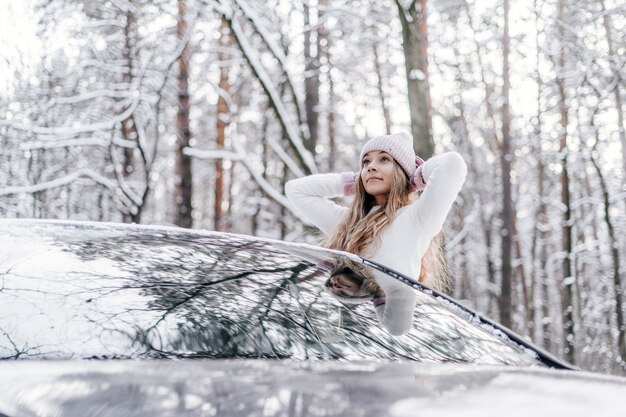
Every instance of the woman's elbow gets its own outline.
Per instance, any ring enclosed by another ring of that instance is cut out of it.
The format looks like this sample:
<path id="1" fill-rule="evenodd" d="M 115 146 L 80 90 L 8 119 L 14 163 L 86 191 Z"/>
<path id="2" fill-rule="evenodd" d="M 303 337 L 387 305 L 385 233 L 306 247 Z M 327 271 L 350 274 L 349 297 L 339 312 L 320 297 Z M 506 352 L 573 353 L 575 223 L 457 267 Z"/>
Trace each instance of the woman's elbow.
<path id="1" fill-rule="evenodd" d="M 447 157 L 447 164 L 448 166 L 457 168 L 460 171 L 466 173 L 467 171 L 467 165 L 464 159 L 461 155 L 460 153 L 453 151 L 446 153 Z"/>
<path id="2" fill-rule="evenodd" d="M 298 179 L 294 179 L 287 181 L 284 187 L 285 193 L 285 194 L 289 200 L 293 201 L 294 196 L 298 195 L 297 194 L 298 184 Z"/>
<path id="3" fill-rule="evenodd" d="M 445 163 L 445 172 L 449 175 L 459 179 L 460 184 L 463 184 L 465 180 L 468 173 L 467 165 L 465 161 L 461 155 L 457 152 L 452 151 L 445 154 L 446 158 Z"/>

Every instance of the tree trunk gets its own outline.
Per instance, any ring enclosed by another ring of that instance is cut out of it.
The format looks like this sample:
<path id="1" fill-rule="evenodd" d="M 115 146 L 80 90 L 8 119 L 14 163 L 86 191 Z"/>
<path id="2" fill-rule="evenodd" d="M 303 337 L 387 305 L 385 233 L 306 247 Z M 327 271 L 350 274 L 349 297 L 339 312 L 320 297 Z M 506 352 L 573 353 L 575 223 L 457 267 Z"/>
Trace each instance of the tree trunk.
<path id="1" fill-rule="evenodd" d="M 455 74 L 455 79 L 458 85 L 459 99 L 457 107 L 459 112 L 460 125 L 461 129 L 456 128 L 458 122 L 456 117 L 450 118 L 452 119 L 449 123 L 451 130 L 459 132 L 453 136 L 457 139 L 453 143 L 459 151 L 466 149 L 469 157 L 468 170 L 473 173 L 470 175 L 476 179 L 478 175 L 477 165 L 475 160 L 474 149 L 469 139 L 470 136 L 464 100 L 465 85 L 464 80 L 464 73 L 461 67 L 461 63 L 458 61 L 454 64 Z M 474 292 L 471 285 L 473 281 L 469 278 L 470 270 L 468 259 L 467 242 L 467 236 L 463 235 L 459 242 L 459 246 L 460 250 L 457 256 L 459 265 L 458 270 L 459 274 L 454 281 L 455 286 L 455 290 L 454 294 L 460 299 L 475 300 Z M 464 199 L 459 206 L 458 214 L 461 224 L 469 207 L 472 203 Z M 454 56 L 459 57 L 461 55 L 457 47 L 458 36 L 452 46 Z M 458 26 L 457 24 L 454 29 L 457 36 L 460 32 Z M 477 199 L 480 201 L 480 194 Z"/>
<path id="2" fill-rule="evenodd" d="M 228 178 L 227 197 L 228 204 L 226 214 L 226 225 L 224 228 L 225 231 L 229 231 L 233 230 L 233 209 L 234 201 L 233 190 L 236 167 L 237 161 L 231 161 Z"/>
<path id="3" fill-rule="evenodd" d="M 499 299 L 500 321 L 505 327 L 512 327 L 511 302 L 512 272 L 511 260 L 512 254 L 513 216 L 512 209 L 511 164 L 512 155 L 511 150 L 510 125 L 509 94 L 510 85 L 509 74 L 509 0 L 504 0 L 504 22 L 503 45 L 503 86 L 502 95 L 503 99 L 502 114 L 502 143 L 500 154 L 502 177 L 503 202 L 502 211 L 502 240 L 501 245 L 502 269 L 501 290 Z"/>
<path id="4" fill-rule="evenodd" d="M 304 2 L 304 46 L 305 70 L 305 110 L 309 132 L 309 139 L 306 143 L 306 147 L 312 155 L 316 155 L 316 147 L 318 139 L 319 123 L 319 113 L 318 115 L 319 99 L 320 37 L 316 30 L 311 26 L 311 19 L 312 11 L 307 2 Z M 311 42 L 315 42 L 316 48 L 313 54 Z"/>
<path id="5" fill-rule="evenodd" d="M 562 228 L 562 249 L 565 255 L 563 260 L 562 271 L 561 307 L 563 314 L 563 342 L 565 357 L 570 363 L 575 363 L 575 337 L 573 304 L 574 282 L 571 269 L 572 237 L 571 209 L 570 201 L 569 178 L 567 156 L 568 152 L 567 141 L 568 113 L 565 86 L 565 48 L 564 44 L 565 36 L 563 28 L 564 23 L 564 0 L 558 0 L 558 29 L 561 46 L 559 53 L 557 73 L 557 81 L 559 96 L 559 105 L 561 128 L 559 146 L 562 170 L 560 175 L 561 189 L 561 203 L 564 210 Z"/>
<path id="6" fill-rule="evenodd" d="M 552 349 L 550 313 L 550 302 L 548 280 L 546 273 L 548 258 L 547 252 L 548 226 L 547 205 L 545 202 L 545 167 L 540 156 L 537 173 L 538 191 L 539 202 L 536 215 L 536 222 L 535 229 L 533 233 L 533 272 L 536 276 L 533 280 L 535 283 L 534 288 L 540 289 L 538 297 L 541 307 L 541 320 L 539 320 L 541 327 L 536 326 L 536 335 L 541 328 L 542 340 L 541 345 L 548 350 Z M 535 257 L 539 258 L 535 263 Z"/>
<path id="7" fill-rule="evenodd" d="M 499 140 L 497 133 L 494 107 L 491 100 L 493 90 L 493 86 L 488 81 L 482 57 L 483 55 L 483 47 L 477 36 L 477 31 L 474 25 L 472 15 L 467 0 L 464 0 L 464 7 L 468 20 L 469 26 L 471 27 L 476 53 L 476 58 L 478 62 L 481 78 L 481 82 L 484 88 L 485 100 L 484 100 L 487 116 L 488 127 L 489 134 L 487 138 L 487 142 L 491 151 L 495 154 L 497 154 L 499 147 Z"/>
<path id="8" fill-rule="evenodd" d="M 427 0 L 414 0 L 407 9 L 400 0 L 396 1 L 402 27 L 403 46 L 411 122 L 411 132 L 414 139 L 416 152 L 425 160 L 434 154 L 434 143 L 432 135 L 432 110 L 429 86 L 427 51 L 427 17 L 428 13 L 427 6 Z"/>
<path id="9" fill-rule="evenodd" d="M 126 63 L 128 72 L 124 72 L 122 76 L 122 81 L 129 89 L 133 80 L 132 41 L 132 34 L 134 22 L 133 4 L 133 0 L 130 0 L 128 9 L 126 13 L 126 22 L 124 28 L 124 36 L 123 59 Z M 138 133 L 133 116 L 130 116 L 121 122 L 121 129 L 123 138 L 127 141 L 133 141 L 137 142 L 138 138 Z M 133 149 L 128 147 L 123 147 L 122 174 L 124 179 L 128 178 L 134 170 L 134 166 Z M 124 213 L 122 219 L 124 223 L 138 222 L 140 216 L 129 213 Z"/>
<path id="10" fill-rule="evenodd" d="M 523 255 L 518 231 L 517 230 L 517 217 L 516 210 L 512 210 L 512 230 L 513 242 L 517 266 L 516 269 L 522 288 L 522 297 L 525 321 L 524 328 L 531 330 L 530 329 L 531 318 L 530 311 L 531 311 L 529 297 L 530 297 L 529 290 L 529 286 L 527 282 L 526 273 L 523 261 Z"/>
<path id="11" fill-rule="evenodd" d="M 546 242 L 549 237 L 549 233 L 542 229 L 540 236 L 542 243 L 539 256 L 540 276 L 541 295 L 542 337 L 542 345 L 547 351 L 552 351 L 554 343 L 552 335 L 553 325 L 552 326 L 551 306 L 553 302 L 550 296 L 550 282 L 546 273 L 546 269 L 548 264 L 548 246 Z"/>
<path id="12" fill-rule="evenodd" d="M 189 48 L 187 43 L 178 61 L 179 66 L 178 83 L 178 107 L 176 123 L 177 131 L 176 154 L 175 168 L 176 172 L 176 180 L 174 194 L 176 211 L 174 223 L 179 227 L 192 228 L 192 170 L 191 157 L 183 154 L 183 150 L 189 146 L 190 137 L 189 114 L 190 101 L 188 87 Z M 187 30 L 187 23 L 185 19 L 186 9 L 185 0 L 178 0 L 179 13 L 177 27 L 178 40 L 182 41 Z"/>
<path id="13" fill-rule="evenodd" d="M 594 124 L 596 138 L 590 158 L 596 172 L 598 176 L 603 197 L 604 209 L 603 213 L 609 236 L 609 241 L 611 249 L 611 255 L 613 267 L 613 295 L 615 302 L 616 319 L 618 331 L 618 347 L 617 351 L 620 361 L 620 365 L 622 369 L 626 368 L 626 330 L 624 321 L 623 302 L 623 290 L 620 272 L 620 262 L 619 243 L 615 233 L 615 228 L 610 215 L 610 198 L 605 179 L 599 164 L 594 156 L 595 150 L 600 140 L 598 132 Z"/>
<path id="14" fill-rule="evenodd" d="M 531 245 L 530 294 L 529 293 L 530 303 L 528 315 L 530 317 L 529 326 L 532 338 L 537 344 L 540 337 L 540 329 L 544 330 L 535 323 L 543 323 L 544 319 L 536 321 L 538 315 L 536 307 L 539 298 L 543 292 L 543 281 L 545 278 L 545 265 L 540 263 L 541 259 L 539 255 L 545 244 L 544 237 L 544 231 L 546 218 L 545 213 L 547 208 L 544 199 L 544 165 L 541 146 L 542 116 L 541 98 L 542 98 L 543 81 L 540 72 L 539 65 L 541 61 L 540 50 L 539 29 L 535 33 L 536 60 L 537 70 L 536 74 L 537 92 L 537 96 L 536 121 L 534 125 L 533 133 L 536 141 L 533 145 L 533 151 L 537 159 L 537 192 L 538 204 L 535 214 L 535 224 L 532 232 Z M 535 27 L 539 28 L 539 22 L 540 14 L 537 4 L 537 0 L 533 1 L 533 9 L 535 16 Z"/>
<path id="15" fill-rule="evenodd" d="M 335 164 L 337 153 L 336 139 L 335 126 L 335 114 L 334 105 L 335 99 L 334 88 L 334 84 L 331 73 L 329 71 L 328 75 L 329 87 L 329 99 L 328 128 L 329 151 L 328 162 L 329 172 L 334 172 L 335 168 Z"/>
<path id="16" fill-rule="evenodd" d="M 232 40 L 229 31 L 228 23 L 222 17 L 220 41 L 219 39 L 220 51 L 218 54 L 218 60 L 220 64 L 220 69 L 219 90 L 217 106 L 217 135 L 216 139 L 217 149 L 224 149 L 225 145 L 225 133 L 227 125 L 226 121 L 229 115 L 229 108 L 223 95 L 228 94 L 230 90 L 229 71 L 224 63 L 230 58 L 229 54 L 223 52 L 223 50 L 231 46 Z M 224 197 L 224 177 L 223 160 L 219 158 L 215 160 L 215 182 L 214 205 L 214 230 L 219 231 L 223 231 L 223 209 L 222 209 Z"/>
<path id="17" fill-rule="evenodd" d="M 261 155 L 262 177 L 263 179 L 267 180 L 268 156 L 269 151 L 268 140 L 269 115 L 270 107 L 268 103 L 268 106 L 263 113 L 263 120 L 261 130 L 261 136 L 262 148 Z M 261 191 L 258 192 L 259 196 L 256 202 L 256 208 L 254 213 L 251 218 L 251 235 L 257 235 L 259 229 L 259 225 L 263 219 L 262 213 L 264 209 L 263 199 L 263 195 Z"/>
<path id="18" fill-rule="evenodd" d="M 381 108 L 383 116 L 385 122 L 386 134 L 391 134 L 391 121 L 389 109 L 387 103 L 383 82 L 383 78 L 382 69 L 380 63 L 380 59 L 378 49 L 378 45 L 375 41 L 372 45 L 374 57 L 374 64 L 375 72 L 377 76 L 377 84 L 379 96 L 381 104 Z"/>
<path id="19" fill-rule="evenodd" d="M 335 92 L 331 69 L 333 68 L 333 59 L 331 58 L 330 51 L 332 41 L 325 24 L 319 27 L 318 33 L 320 48 L 320 57 L 323 55 L 326 59 L 326 64 L 329 70 L 325 72 L 327 78 L 328 88 L 327 121 L 328 148 L 328 172 L 334 172 L 337 152 L 336 145 L 335 120 Z M 322 18 L 324 11 L 328 5 L 328 0 L 319 0 L 320 10 L 320 18 Z"/>
<path id="20" fill-rule="evenodd" d="M 612 28 L 610 19 L 610 15 L 606 12 L 604 0 L 600 0 L 600 2 L 603 14 L 603 23 L 604 25 L 612 72 L 616 79 L 613 90 L 616 104 L 618 119 L 618 128 L 621 145 L 622 155 L 622 185 L 626 190 L 626 126 L 624 122 L 624 115 L 621 92 L 621 87 L 623 84 L 621 77 L 620 68 L 617 68 L 615 64 L 618 60 L 614 50 L 612 38 Z"/>
<path id="21" fill-rule="evenodd" d="M 286 220 L 288 210 L 287 210 L 285 206 L 281 205 L 280 208 L 280 220 L 281 218 L 280 227 L 280 239 L 284 241 L 288 233 L 288 228 Z M 280 181 L 281 185 L 281 189 L 283 189 L 287 181 L 288 169 L 287 165 L 283 163 L 282 168 L 282 175 Z"/>

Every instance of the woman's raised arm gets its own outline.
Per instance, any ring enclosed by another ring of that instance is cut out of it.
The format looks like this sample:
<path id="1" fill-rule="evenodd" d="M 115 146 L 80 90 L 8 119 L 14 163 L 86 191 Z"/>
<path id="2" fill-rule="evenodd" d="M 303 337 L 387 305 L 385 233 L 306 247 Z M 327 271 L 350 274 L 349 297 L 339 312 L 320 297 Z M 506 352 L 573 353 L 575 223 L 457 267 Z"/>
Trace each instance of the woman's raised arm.
<path id="1" fill-rule="evenodd" d="M 339 222 L 346 210 L 346 208 L 333 202 L 328 198 L 342 196 L 342 182 L 340 174 L 317 174 L 295 179 L 286 183 L 285 188 L 286 195 L 289 200 L 302 215 L 327 235 L 331 233 L 334 228 Z"/>
<path id="2" fill-rule="evenodd" d="M 426 185 L 421 195 L 411 208 L 414 221 L 418 223 L 421 229 L 433 237 L 440 231 L 449 212 L 465 180 L 467 173 L 467 166 L 460 154 L 456 152 L 448 152 L 436 156 L 426 161 L 421 168 L 423 179 Z"/>

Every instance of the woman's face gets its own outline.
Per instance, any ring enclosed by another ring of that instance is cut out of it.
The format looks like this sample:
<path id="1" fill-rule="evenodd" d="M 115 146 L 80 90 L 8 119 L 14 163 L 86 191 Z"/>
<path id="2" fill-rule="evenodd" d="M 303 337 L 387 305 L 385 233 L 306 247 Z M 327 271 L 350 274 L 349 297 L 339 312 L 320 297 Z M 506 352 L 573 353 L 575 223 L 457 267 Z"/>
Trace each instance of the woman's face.
<path id="1" fill-rule="evenodd" d="M 340 296 L 352 296 L 361 288 L 361 283 L 357 280 L 352 277 L 348 274 L 339 273 L 329 278 L 327 285 L 332 292 Z"/>
<path id="2" fill-rule="evenodd" d="M 394 176 L 394 161 L 391 155 L 383 151 L 371 151 L 363 156 L 361 163 L 361 168 L 360 177 L 365 190 L 368 194 L 374 197 L 377 205 L 381 205 L 385 203 L 390 191 Z"/>

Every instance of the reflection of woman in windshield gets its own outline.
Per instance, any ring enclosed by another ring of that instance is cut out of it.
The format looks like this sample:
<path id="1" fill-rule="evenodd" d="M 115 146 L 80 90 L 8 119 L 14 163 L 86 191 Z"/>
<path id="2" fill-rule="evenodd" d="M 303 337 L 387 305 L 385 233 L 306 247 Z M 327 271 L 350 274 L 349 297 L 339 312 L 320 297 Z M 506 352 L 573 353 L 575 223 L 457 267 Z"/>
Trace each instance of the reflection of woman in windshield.
<path id="1" fill-rule="evenodd" d="M 447 215 L 465 179 L 467 168 L 461 156 L 454 152 L 445 153 L 434 157 L 425 162 L 415 155 L 411 137 L 405 133 L 376 137 L 367 141 L 360 153 L 360 173 L 318 174 L 289 181 L 285 188 L 287 197 L 308 219 L 326 234 L 325 247 L 350 252 L 373 260 L 411 277 L 416 277 L 425 284 L 437 290 L 445 290 L 448 284 L 442 256 L 442 239 L 438 236 Z M 409 287 L 382 273 L 374 272 L 374 278 L 385 293 L 386 302 L 375 307 L 379 320 L 391 334 L 400 335 L 410 330 L 416 297 Z M 342 196 L 355 195 L 350 207 L 342 207 L 327 198 Z"/>
<path id="2" fill-rule="evenodd" d="M 375 307 L 385 303 L 385 294 L 381 287 L 377 285 L 371 273 L 367 270 L 365 266 L 338 257 L 333 263 L 329 278 L 325 282 L 325 288 L 336 298 L 347 304 L 356 304 L 369 301 L 372 301 Z"/>

